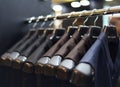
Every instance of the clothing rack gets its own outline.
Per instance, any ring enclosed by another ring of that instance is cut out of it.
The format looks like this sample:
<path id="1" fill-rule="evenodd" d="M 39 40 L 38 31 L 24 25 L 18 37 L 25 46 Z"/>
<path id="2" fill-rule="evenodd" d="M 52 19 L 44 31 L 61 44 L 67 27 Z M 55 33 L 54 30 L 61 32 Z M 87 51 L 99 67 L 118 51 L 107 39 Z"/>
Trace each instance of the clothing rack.
<path id="1" fill-rule="evenodd" d="M 96 9 L 85 11 L 87 10 L 76 12 L 67 13 L 56 16 L 49 15 L 45 17 L 45 16 L 34 17 L 28 18 L 27 19 L 27 23 L 31 23 L 43 21 L 53 20 L 58 19 L 64 19 L 73 18 L 82 17 L 91 16 L 95 16 L 99 15 L 97 16 L 101 15 L 112 14 L 116 13 L 120 13 L 120 6 L 112 6 L 114 7 L 110 7 L 106 9 Z"/>

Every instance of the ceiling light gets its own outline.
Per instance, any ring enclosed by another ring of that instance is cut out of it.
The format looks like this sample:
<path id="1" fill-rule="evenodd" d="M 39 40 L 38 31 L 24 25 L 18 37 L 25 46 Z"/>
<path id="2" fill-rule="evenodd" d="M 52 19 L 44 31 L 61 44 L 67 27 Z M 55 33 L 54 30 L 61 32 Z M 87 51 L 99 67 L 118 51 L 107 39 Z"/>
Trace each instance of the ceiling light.
<path id="1" fill-rule="evenodd" d="M 71 6 L 74 8 L 79 8 L 81 6 L 80 2 L 71 2 Z"/>
<path id="2" fill-rule="evenodd" d="M 61 11 L 62 10 L 62 6 L 60 5 L 53 5 L 53 7 L 52 7 L 54 11 Z"/>
<path id="3" fill-rule="evenodd" d="M 114 0 L 104 0 L 108 2 L 112 1 Z"/>
<path id="4" fill-rule="evenodd" d="M 90 5 L 90 2 L 87 0 L 81 0 L 80 3 L 82 6 L 86 6 Z"/>

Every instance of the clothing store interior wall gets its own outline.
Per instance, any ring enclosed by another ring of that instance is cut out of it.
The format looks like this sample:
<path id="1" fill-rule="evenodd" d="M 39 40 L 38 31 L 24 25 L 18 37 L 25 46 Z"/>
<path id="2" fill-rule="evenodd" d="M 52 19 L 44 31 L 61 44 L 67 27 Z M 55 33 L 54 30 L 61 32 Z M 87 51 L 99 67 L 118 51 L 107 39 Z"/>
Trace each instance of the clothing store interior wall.
<path id="1" fill-rule="evenodd" d="M 120 5 L 119 0 L 0 0 L 0 57 L 1 55 L 0 62 L 0 87 L 120 87 L 120 26 Z"/>

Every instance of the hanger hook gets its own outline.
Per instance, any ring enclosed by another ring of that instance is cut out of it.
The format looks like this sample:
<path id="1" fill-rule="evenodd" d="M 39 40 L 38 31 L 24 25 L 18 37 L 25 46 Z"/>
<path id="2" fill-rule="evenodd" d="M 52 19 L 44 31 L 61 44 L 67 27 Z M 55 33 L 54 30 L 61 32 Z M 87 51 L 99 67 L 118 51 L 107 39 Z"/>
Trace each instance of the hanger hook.
<path id="1" fill-rule="evenodd" d="M 96 23 L 99 17 L 100 16 L 97 16 L 94 21 L 94 26 L 96 26 Z M 94 9 L 94 13 L 96 10 L 97 9 Z"/>
<path id="2" fill-rule="evenodd" d="M 67 17 L 68 19 L 72 17 L 71 16 L 76 12 L 71 12 Z M 78 18 L 76 18 L 72 23 L 72 25 L 73 27 L 76 22 Z"/>
<path id="3" fill-rule="evenodd" d="M 34 19 L 35 21 L 35 17 L 34 16 L 30 18 L 29 17 L 28 22 L 29 24 L 33 22 Z"/>
<path id="4" fill-rule="evenodd" d="M 97 16 L 94 21 L 94 26 L 96 26 L 96 23 L 99 17 Z"/>
<path id="5" fill-rule="evenodd" d="M 76 17 L 72 24 L 73 27 L 78 20 L 80 16 L 81 18 L 81 13 L 77 18 Z"/>
<path id="6" fill-rule="evenodd" d="M 82 15 L 84 11 L 85 12 L 87 10 L 83 10 L 77 18 L 73 21 L 72 26 L 74 26 L 74 25 Z"/>
<path id="7" fill-rule="evenodd" d="M 32 27 L 35 28 L 40 20 L 41 18 L 42 20 L 43 16 L 38 16 L 36 19 L 36 21 L 33 25 Z"/>
<path id="8" fill-rule="evenodd" d="M 87 17 L 83 23 L 83 25 L 86 25 L 87 20 L 88 22 L 89 17 L 91 17 L 94 13 L 96 9 L 94 9 L 90 12 L 92 13 Z"/>
<path id="9" fill-rule="evenodd" d="M 47 15 L 44 20 L 42 24 L 41 23 L 40 28 L 42 28 L 46 23 L 47 20 L 48 22 L 48 18 L 52 15 Z"/>
<path id="10" fill-rule="evenodd" d="M 53 20 L 49 25 L 50 28 L 55 22 L 57 18 L 57 16 L 54 16 Z M 52 15 L 51 14 L 51 16 L 52 16 Z"/>
<path id="11" fill-rule="evenodd" d="M 72 26 L 74 26 L 78 19 L 79 18 L 75 18 L 74 22 L 73 20 Z"/>

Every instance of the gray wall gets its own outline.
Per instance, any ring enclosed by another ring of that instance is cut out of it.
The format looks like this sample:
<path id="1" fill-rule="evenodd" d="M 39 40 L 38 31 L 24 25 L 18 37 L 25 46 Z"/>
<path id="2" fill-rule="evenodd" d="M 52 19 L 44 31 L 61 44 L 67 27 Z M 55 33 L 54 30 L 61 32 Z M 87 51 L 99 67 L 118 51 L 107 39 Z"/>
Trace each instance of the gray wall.
<path id="1" fill-rule="evenodd" d="M 45 15 L 50 14 L 51 10 L 51 0 L 44 1 L 40 0 L 0 0 L 0 55 L 4 52 L 10 47 L 17 41 L 22 37 L 23 33 L 25 33 L 30 27 L 29 25 L 24 23 L 24 20 L 29 17 L 34 16 Z"/>

